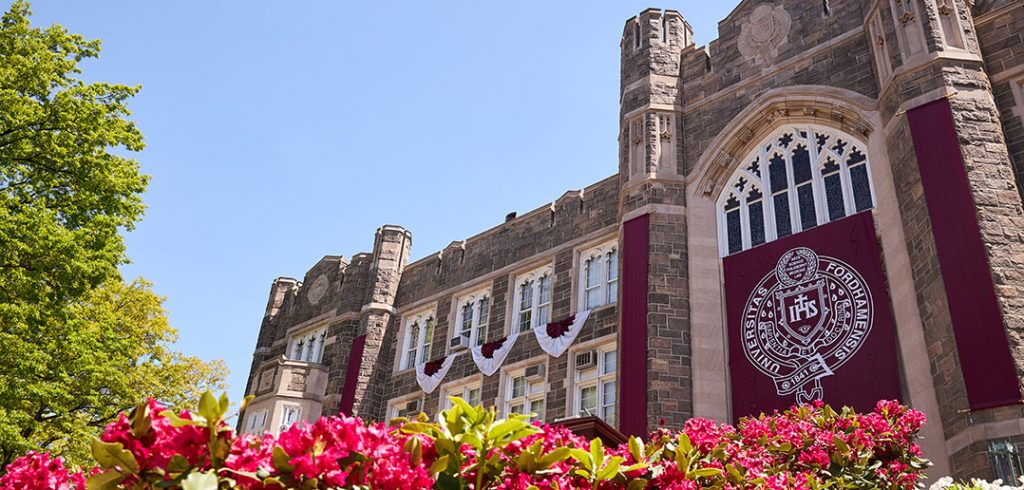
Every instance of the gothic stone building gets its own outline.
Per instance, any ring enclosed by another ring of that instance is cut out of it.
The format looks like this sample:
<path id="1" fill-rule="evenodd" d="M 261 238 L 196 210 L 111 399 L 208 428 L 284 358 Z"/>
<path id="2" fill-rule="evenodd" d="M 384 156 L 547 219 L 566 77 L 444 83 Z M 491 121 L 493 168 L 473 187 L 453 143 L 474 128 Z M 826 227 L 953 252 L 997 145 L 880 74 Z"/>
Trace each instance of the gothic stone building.
<path id="1" fill-rule="evenodd" d="M 409 264 L 413 232 L 389 224 L 377 230 L 371 252 L 323 258 L 299 279 L 275 279 L 256 345 L 246 392 L 256 397 L 239 422 L 242 430 L 274 432 L 294 422 L 344 412 L 375 420 L 442 409 L 451 395 L 551 422 L 583 415 L 600 417 L 626 434 L 642 434 L 661 422 L 676 428 L 693 416 L 731 422 L 744 414 L 735 401 L 749 394 L 736 370 L 758 359 L 737 335 L 743 321 L 733 318 L 727 271 L 731 258 L 770 249 L 774 242 L 829 239 L 826 229 L 864 216 L 874 239 L 864 245 L 881 281 L 873 290 L 875 337 L 891 351 L 853 353 L 861 341 L 851 337 L 846 355 L 892 366 L 891 372 L 858 373 L 816 350 L 808 376 L 826 384 L 824 395 L 894 382 L 896 397 L 928 414 L 922 447 L 935 466 L 931 474 L 986 477 L 1019 475 L 1024 424 L 1018 381 L 1024 371 L 1024 221 L 1020 191 L 1024 170 L 1024 1 L 1014 0 L 743 0 L 719 25 L 719 38 L 706 46 L 695 46 L 691 27 L 678 11 L 649 9 L 626 21 L 621 40 L 621 102 L 618 166 L 610 176 Z M 770 266 L 754 275 L 780 281 L 826 276 L 824 251 L 767 258 Z M 809 310 L 804 295 L 795 305 L 782 296 L 779 308 L 829 321 L 795 326 L 809 336 L 854 325 L 839 302 Z M 774 378 L 780 396 L 794 383 L 803 386 L 794 401 L 815 396 L 806 379 Z M 856 284 L 834 274 L 819 284 L 851 291 Z M 997 377 L 1003 381 L 1001 397 L 984 394 Z M 827 384 L 843 376 L 861 376 L 850 382 Z M 780 369 L 765 359 L 757 369 Z"/>

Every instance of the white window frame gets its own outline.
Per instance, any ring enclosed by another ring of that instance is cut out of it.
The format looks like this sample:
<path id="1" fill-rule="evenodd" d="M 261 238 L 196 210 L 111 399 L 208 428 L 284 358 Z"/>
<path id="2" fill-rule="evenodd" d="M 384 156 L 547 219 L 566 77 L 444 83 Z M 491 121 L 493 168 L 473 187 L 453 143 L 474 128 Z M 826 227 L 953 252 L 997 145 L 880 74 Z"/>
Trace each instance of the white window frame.
<path id="1" fill-rule="evenodd" d="M 469 346 L 481 346 L 486 340 L 486 335 L 490 314 L 493 304 L 490 288 L 485 288 L 460 297 L 456 302 L 455 315 L 455 320 L 451 328 L 452 332 L 451 338 L 466 337 Z M 470 305 L 469 331 L 465 330 L 466 319 L 464 310 L 467 305 Z"/>
<path id="2" fill-rule="evenodd" d="M 288 359 L 303 362 L 317 363 L 321 362 L 327 337 L 327 326 L 321 326 L 300 331 L 290 335 L 288 346 Z"/>
<path id="3" fill-rule="evenodd" d="M 442 410 L 449 409 L 453 406 L 449 398 L 455 396 L 463 399 L 473 406 L 482 405 L 482 380 L 478 378 L 467 380 L 461 380 L 450 383 L 442 389 L 440 404 Z M 476 391 L 476 400 L 472 402 L 471 397 L 473 391 Z"/>
<path id="4" fill-rule="evenodd" d="M 405 371 L 429 361 L 430 345 L 436 332 L 436 317 L 433 309 L 425 311 L 421 311 L 413 314 L 404 315 L 402 319 L 401 338 L 402 338 L 400 355 L 395 357 L 399 360 L 398 371 Z M 417 334 L 415 340 L 411 337 L 413 333 Z M 412 326 L 418 327 L 414 332 Z M 415 353 L 410 357 L 410 352 Z"/>
<path id="5" fill-rule="evenodd" d="M 547 366 L 542 362 L 536 362 L 503 371 L 502 382 L 503 397 L 502 404 L 502 414 L 507 418 L 512 412 L 512 406 L 521 405 L 523 414 L 533 413 L 533 405 L 537 402 L 541 403 L 541 411 L 528 419 L 532 421 L 544 421 L 546 409 L 546 396 L 548 391 Z M 544 365 L 545 375 L 543 380 L 531 382 L 525 378 L 527 368 L 537 364 Z M 515 379 L 523 377 L 526 384 L 524 394 L 515 397 Z"/>
<path id="6" fill-rule="evenodd" d="M 279 432 L 283 432 L 294 425 L 302 421 L 302 407 L 298 405 L 282 405 L 281 420 L 279 426 Z"/>
<path id="7" fill-rule="evenodd" d="M 761 191 L 762 215 L 766 244 L 778 238 L 775 220 L 774 198 L 776 194 L 787 193 L 789 208 L 791 236 L 803 231 L 799 213 L 798 186 L 795 182 L 792 170 L 792 149 L 800 142 L 795 139 L 788 147 L 779 146 L 778 140 L 785 133 L 797 134 L 802 131 L 811 136 L 808 148 L 811 170 L 811 187 L 815 204 L 816 226 L 830 222 L 825 183 L 820 169 L 830 157 L 840 166 L 839 173 L 844 204 L 844 218 L 857 212 L 851 174 L 847 162 L 849 154 L 855 149 L 864 155 L 864 160 L 871 205 L 866 209 L 874 209 L 877 205 L 876 195 L 873 185 L 873 176 L 868 145 L 858 138 L 844 132 L 818 125 L 786 125 L 776 129 L 747 154 L 727 181 L 718 198 L 716 208 L 720 258 L 729 255 L 727 212 L 725 206 L 731 195 L 739 200 L 741 239 L 740 252 L 752 248 L 746 194 L 751 186 Z M 780 153 L 786 164 L 787 188 L 773 193 L 770 187 L 769 161 L 776 153 Z M 816 133 L 829 136 L 827 144 L 819 151 L 813 137 Z M 831 147 L 838 139 L 848 143 L 841 157 Z M 747 169 L 756 159 L 761 177 Z M 735 191 L 741 178 L 747 183 L 741 192 Z"/>
<path id="8" fill-rule="evenodd" d="M 611 425 L 616 425 L 618 413 L 618 378 L 619 354 L 617 345 L 614 341 L 598 345 L 593 345 L 577 349 L 570 353 L 570 362 L 574 363 L 575 355 L 590 350 L 597 350 L 597 365 L 586 370 L 594 369 L 596 373 L 592 378 L 582 379 L 585 371 L 577 369 L 575 365 L 571 365 L 571 386 L 573 391 L 571 415 L 580 416 L 597 416 Z M 582 390 L 590 387 L 595 388 L 595 402 L 594 413 L 584 413 Z M 606 353 L 614 353 L 615 362 L 611 371 L 607 371 Z M 612 385 L 613 392 L 611 401 L 605 398 L 605 385 Z M 611 420 L 607 419 L 605 409 L 610 406 L 613 412 Z"/>
<path id="9" fill-rule="evenodd" d="M 260 435 L 266 430 L 268 414 L 268 408 L 262 408 L 260 409 L 251 411 L 246 413 L 246 421 L 244 433 L 256 435 Z"/>
<path id="10" fill-rule="evenodd" d="M 527 329 L 533 328 L 551 321 L 554 283 L 553 266 L 547 265 L 517 276 L 514 282 L 513 293 L 513 300 L 511 306 L 512 312 L 509 330 L 510 333 L 522 331 L 522 314 L 530 312 L 530 320 Z M 531 302 L 528 308 L 522 308 L 523 294 L 523 286 L 531 281 Z M 549 282 L 547 302 L 541 303 L 542 284 L 546 277 Z"/>
<path id="11" fill-rule="evenodd" d="M 425 412 L 425 399 L 421 393 L 415 393 L 413 394 L 394 399 L 388 402 L 387 407 L 387 420 L 389 421 L 399 417 L 399 413 L 410 401 L 419 400 L 420 412 Z M 414 416 L 419 414 L 411 414 Z"/>
<path id="12" fill-rule="evenodd" d="M 611 304 L 617 303 L 618 287 L 619 247 L 616 239 L 585 250 L 578 255 L 578 268 L 579 272 L 578 285 L 579 296 L 578 301 L 578 311 L 590 310 Z M 588 275 L 592 268 L 596 268 L 597 272 L 596 282 L 592 285 L 588 280 Z M 592 292 L 598 299 L 593 305 L 588 304 L 588 300 Z"/>

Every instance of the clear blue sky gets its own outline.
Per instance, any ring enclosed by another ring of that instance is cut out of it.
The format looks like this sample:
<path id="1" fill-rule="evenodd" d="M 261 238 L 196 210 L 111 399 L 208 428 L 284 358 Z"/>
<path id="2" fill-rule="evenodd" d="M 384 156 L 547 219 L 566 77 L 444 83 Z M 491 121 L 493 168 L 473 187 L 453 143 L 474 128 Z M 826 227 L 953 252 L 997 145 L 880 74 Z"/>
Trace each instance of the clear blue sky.
<path id="1" fill-rule="evenodd" d="M 137 157 L 152 181 L 144 200 L 149 205 L 144 220 L 126 237 L 132 264 L 123 268 L 127 278 L 142 276 L 154 282 L 181 337 L 179 348 L 186 353 L 227 360 L 231 398 L 240 399 L 272 279 L 280 276 L 302 277 L 322 256 L 370 251 L 376 227 L 388 222 L 412 230 L 414 260 L 500 223 L 508 211 L 526 212 L 614 173 L 617 167 L 619 37 L 625 20 L 647 7 L 678 9 L 693 26 L 698 45 L 717 37 L 717 24 L 738 2 L 664 0 L 659 4 L 647 1 L 419 2 L 101 1 L 44 0 L 33 3 L 35 24 L 58 23 L 104 44 L 101 58 L 86 65 L 86 78 L 143 85 L 131 107 L 148 145 Z"/>

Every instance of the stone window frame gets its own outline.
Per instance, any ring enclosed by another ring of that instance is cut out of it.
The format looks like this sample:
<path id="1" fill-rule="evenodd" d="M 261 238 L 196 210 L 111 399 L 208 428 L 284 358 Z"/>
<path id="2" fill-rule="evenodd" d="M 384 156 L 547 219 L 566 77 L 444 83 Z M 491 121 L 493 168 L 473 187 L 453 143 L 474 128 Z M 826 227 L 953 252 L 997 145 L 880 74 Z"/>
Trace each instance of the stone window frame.
<path id="1" fill-rule="evenodd" d="M 829 158 L 838 160 L 841 189 L 843 200 L 843 217 L 858 213 L 850 168 L 861 166 L 859 161 L 848 166 L 849 158 L 855 148 L 862 155 L 870 204 L 866 209 L 874 209 L 877 205 L 877 195 L 873 184 L 869 147 L 862 139 L 844 131 L 817 124 L 784 124 L 776 127 L 747 153 L 719 193 L 716 203 L 717 226 L 720 258 L 778 239 L 778 231 L 775 218 L 776 198 L 785 194 L 782 201 L 788 204 L 790 233 L 782 236 L 793 235 L 805 230 L 802 225 L 799 198 L 800 188 L 810 184 L 814 203 L 815 224 L 805 229 L 830 222 L 827 194 L 825 180 L 836 172 L 823 176 L 822 168 Z M 811 171 L 811 180 L 798 183 L 794 180 L 792 150 L 781 145 L 780 140 L 785 134 L 799 135 L 801 131 L 816 138 L 800 136 L 791 140 L 794 149 L 803 137 L 808 143 Z M 730 251 L 728 214 L 737 209 L 728 207 L 730 198 L 737 198 L 739 202 L 738 214 L 740 222 L 741 242 L 738 250 Z M 786 187 L 777 191 L 771 190 L 769 159 L 780 153 L 785 162 Z M 763 233 L 763 241 L 757 242 L 752 236 L 750 207 L 760 204 Z M 815 143 L 818 134 L 829 137 L 825 146 L 819 149 Z M 847 144 L 840 155 L 830 146 L 841 140 Z M 750 189 L 758 189 L 761 198 L 752 198 Z"/>
<path id="2" fill-rule="evenodd" d="M 396 356 L 396 372 L 401 372 L 411 370 L 429 360 L 431 344 L 436 333 L 437 323 L 435 308 L 430 307 L 410 312 L 402 315 L 397 339 L 399 339 L 398 352 Z M 418 327 L 415 342 L 410 337 L 412 325 L 418 325 L 422 322 L 426 328 Z M 414 358 L 410 360 L 409 355 L 410 351 L 414 351 Z"/>
<path id="3" fill-rule="evenodd" d="M 423 393 L 418 391 L 417 391 L 392 399 L 387 402 L 386 410 L 385 414 L 388 421 L 398 418 L 398 412 L 409 402 L 415 400 L 419 400 L 420 412 L 425 412 L 425 397 Z"/>
<path id="4" fill-rule="evenodd" d="M 327 325 L 308 327 L 289 334 L 287 353 L 287 359 L 300 362 L 320 363 L 324 352 L 324 348 L 327 342 Z M 316 347 L 309 348 L 311 345 Z"/>
<path id="5" fill-rule="evenodd" d="M 503 367 L 500 372 L 498 407 L 499 405 L 501 416 L 508 417 L 511 412 L 511 407 L 522 401 L 524 413 L 531 413 L 534 402 L 541 402 L 541 412 L 528 420 L 544 422 L 547 408 L 547 394 L 550 390 L 550 382 L 548 376 L 548 356 L 539 356 Z M 544 380 L 536 382 L 538 386 L 536 391 L 532 391 L 529 382 L 527 381 L 526 393 L 522 396 L 514 397 L 514 379 L 525 375 L 526 368 L 536 365 L 543 365 L 545 372 Z"/>
<path id="6" fill-rule="evenodd" d="M 592 310 L 611 305 L 617 304 L 619 285 L 619 264 L 621 259 L 619 251 L 618 237 L 616 236 L 582 250 L 577 254 L 576 261 L 577 275 L 576 279 L 577 301 L 577 311 Z M 591 269 L 589 264 L 596 258 L 601 269 L 598 273 L 597 283 L 593 285 L 589 284 L 587 276 Z M 600 299 L 591 306 L 588 302 L 588 294 L 592 290 Z M 608 264 L 614 260 L 614 268 L 608 268 Z M 614 278 L 609 274 L 614 269 Z"/>
<path id="7" fill-rule="evenodd" d="M 1009 83 L 1015 104 L 1011 112 L 1019 118 L 1021 119 L 1022 124 L 1024 124 L 1024 74 L 1010 79 Z"/>
<path id="8" fill-rule="evenodd" d="M 282 408 L 281 412 L 279 428 L 279 433 L 284 431 L 296 424 L 300 423 L 302 420 L 302 406 L 295 404 L 282 404 L 281 407 Z M 290 419 L 289 414 L 295 414 Z"/>
<path id="9" fill-rule="evenodd" d="M 266 431 L 269 411 L 266 407 L 246 413 L 246 420 L 244 433 L 255 435 L 259 435 Z"/>
<path id="10" fill-rule="evenodd" d="M 456 296 L 453 300 L 453 312 L 449 339 L 468 336 L 468 343 L 469 347 L 482 345 L 487 339 L 487 330 L 493 307 L 493 297 L 490 284 Z M 468 304 L 471 308 L 472 319 L 471 317 L 468 332 L 464 329 L 465 317 L 465 308 Z M 449 342 L 449 352 L 452 346 Z M 482 309 L 485 313 L 481 314 Z"/>
<path id="11" fill-rule="evenodd" d="M 441 387 L 439 404 L 440 410 L 448 409 L 452 407 L 449 396 L 459 396 L 474 406 L 483 405 L 483 381 L 482 376 L 478 375 L 460 379 L 447 383 Z M 477 399 L 474 403 L 468 396 L 468 392 L 474 390 L 478 390 Z"/>
<path id="12" fill-rule="evenodd" d="M 515 332 L 524 333 L 541 324 L 545 311 L 547 318 L 542 324 L 550 323 L 553 308 L 554 286 L 554 267 L 550 261 L 525 272 L 515 275 L 512 283 L 509 320 L 507 333 L 511 334 Z M 537 298 L 531 302 L 529 310 L 522 309 L 522 286 L 530 280 L 534 281 L 531 291 L 531 298 Z M 542 292 L 543 280 L 546 276 L 550 282 L 548 300 L 545 304 L 540 302 Z M 521 315 L 527 311 L 530 312 L 529 326 L 523 327 Z"/>
<path id="13" fill-rule="evenodd" d="M 582 389 L 591 386 L 599 386 L 610 382 L 615 383 L 614 403 L 613 408 L 614 412 L 613 419 L 609 424 L 615 426 L 617 421 L 618 412 L 618 368 L 620 356 L 616 335 L 612 334 L 576 345 L 569 350 L 567 376 L 566 374 L 567 397 L 566 403 L 567 411 L 566 417 L 583 416 L 581 404 Z M 597 350 L 599 354 L 597 370 L 598 376 L 581 382 L 574 362 L 576 354 L 591 350 Z M 605 361 L 604 352 L 615 351 L 615 370 L 610 373 L 601 373 Z M 602 397 L 598 405 L 604 408 L 603 390 L 598 389 L 597 397 Z M 605 420 L 604 413 L 594 413 L 593 415 Z"/>

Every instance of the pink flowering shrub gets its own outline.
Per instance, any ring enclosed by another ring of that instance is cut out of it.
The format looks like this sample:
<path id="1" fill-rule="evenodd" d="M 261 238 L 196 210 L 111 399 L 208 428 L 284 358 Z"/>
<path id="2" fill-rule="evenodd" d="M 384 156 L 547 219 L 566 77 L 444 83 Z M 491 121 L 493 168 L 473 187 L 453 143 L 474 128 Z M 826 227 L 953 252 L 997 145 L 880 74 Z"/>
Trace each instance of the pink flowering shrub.
<path id="1" fill-rule="evenodd" d="M 70 472 L 59 458 L 32 452 L 10 464 L 0 478 L 0 489 L 81 490 L 89 489 L 158 488 L 193 490 L 236 488 L 245 490 L 355 488 L 390 489 L 422 488 L 467 489 L 606 489 L 621 488 L 700 489 L 920 488 L 923 469 L 929 467 L 915 441 L 925 416 L 896 402 L 882 401 L 871 414 L 857 414 L 847 408 L 837 412 L 823 404 L 798 406 L 787 411 L 743 420 L 734 426 L 693 418 L 677 433 L 661 427 L 644 442 L 634 437 L 617 448 L 605 448 L 599 439 L 588 441 L 561 427 L 532 424 L 518 414 L 500 420 L 493 408 L 473 407 L 459 399 L 433 423 L 422 415 L 414 420 L 398 419 L 390 427 L 380 423 L 366 424 L 353 417 L 324 417 L 311 424 L 297 424 L 276 436 L 237 435 L 224 421 L 228 401 L 205 394 L 196 413 L 171 413 L 152 400 L 121 416 L 92 444 L 96 467 L 84 471 Z"/>

